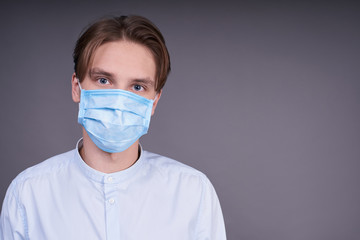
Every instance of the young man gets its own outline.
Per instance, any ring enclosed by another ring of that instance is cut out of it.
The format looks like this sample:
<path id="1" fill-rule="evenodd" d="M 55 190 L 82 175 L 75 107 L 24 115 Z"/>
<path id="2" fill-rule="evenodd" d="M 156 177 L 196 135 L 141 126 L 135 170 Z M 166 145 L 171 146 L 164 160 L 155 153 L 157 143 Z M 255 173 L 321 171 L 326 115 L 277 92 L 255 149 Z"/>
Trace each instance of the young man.
<path id="1" fill-rule="evenodd" d="M 9 240 L 15 239 L 48 240 L 120 240 L 185 240 L 189 239 L 208 240 L 219 240 L 226 239 L 223 218 L 219 202 L 213 187 L 204 174 L 192 168 L 165 157 L 144 151 L 139 143 L 139 138 L 147 132 L 151 116 L 153 115 L 170 69 L 170 60 L 163 37 L 158 29 L 147 19 L 137 16 L 123 16 L 99 21 L 89 27 L 77 41 L 74 53 L 75 72 L 72 77 L 72 98 L 79 106 L 78 122 L 83 126 L 83 138 L 79 140 L 74 150 L 51 158 L 19 174 L 10 185 L 5 198 L 1 214 L 0 239 Z"/>

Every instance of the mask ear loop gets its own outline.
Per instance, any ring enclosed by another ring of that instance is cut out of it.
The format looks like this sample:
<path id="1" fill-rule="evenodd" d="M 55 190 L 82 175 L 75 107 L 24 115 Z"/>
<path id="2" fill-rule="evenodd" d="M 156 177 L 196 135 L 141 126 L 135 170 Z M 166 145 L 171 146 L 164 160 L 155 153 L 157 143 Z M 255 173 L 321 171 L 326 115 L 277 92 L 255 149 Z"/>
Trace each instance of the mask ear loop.
<path id="1" fill-rule="evenodd" d="M 83 90 L 80 83 L 80 81 L 77 77 L 77 80 L 79 87 L 81 91 Z"/>
<path id="2" fill-rule="evenodd" d="M 161 89 L 160 91 L 156 93 L 155 98 L 153 99 L 154 103 L 158 98 L 161 92 Z"/>

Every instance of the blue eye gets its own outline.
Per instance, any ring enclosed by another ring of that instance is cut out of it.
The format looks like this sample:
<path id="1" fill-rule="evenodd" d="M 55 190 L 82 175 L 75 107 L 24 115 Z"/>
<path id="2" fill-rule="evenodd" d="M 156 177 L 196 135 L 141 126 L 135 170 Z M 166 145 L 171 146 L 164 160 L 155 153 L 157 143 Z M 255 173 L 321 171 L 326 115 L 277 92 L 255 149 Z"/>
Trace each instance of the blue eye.
<path id="1" fill-rule="evenodd" d="M 109 84 L 109 81 L 107 79 L 103 78 L 99 78 L 98 81 L 99 83 L 104 85 Z"/>
<path id="2" fill-rule="evenodd" d="M 135 86 L 133 87 L 135 91 L 140 91 L 144 88 L 140 85 L 136 84 L 137 85 L 133 85 Z"/>

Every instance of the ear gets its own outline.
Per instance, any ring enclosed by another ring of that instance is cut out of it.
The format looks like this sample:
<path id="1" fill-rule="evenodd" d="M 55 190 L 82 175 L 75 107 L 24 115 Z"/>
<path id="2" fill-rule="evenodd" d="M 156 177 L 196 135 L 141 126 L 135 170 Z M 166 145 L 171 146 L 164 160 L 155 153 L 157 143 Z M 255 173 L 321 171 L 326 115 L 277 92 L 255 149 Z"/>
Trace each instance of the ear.
<path id="1" fill-rule="evenodd" d="M 71 82 L 72 88 L 72 98 L 75 103 L 79 103 L 80 101 L 81 89 L 80 91 L 78 80 L 75 73 L 73 73 Z"/>
<path id="2" fill-rule="evenodd" d="M 162 93 L 162 89 L 157 93 L 156 98 L 156 99 L 153 104 L 152 113 L 151 115 L 153 116 L 155 112 L 156 107 L 160 98 Z"/>

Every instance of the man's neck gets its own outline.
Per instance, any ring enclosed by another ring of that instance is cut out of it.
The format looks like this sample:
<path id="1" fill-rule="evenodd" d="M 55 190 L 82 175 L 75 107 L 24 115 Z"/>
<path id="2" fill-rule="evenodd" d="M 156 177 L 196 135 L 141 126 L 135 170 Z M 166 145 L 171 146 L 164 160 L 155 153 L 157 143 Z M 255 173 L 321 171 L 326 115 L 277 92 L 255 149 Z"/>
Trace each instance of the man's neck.
<path id="1" fill-rule="evenodd" d="M 105 152 L 98 148 L 92 141 L 84 129 L 83 132 L 83 146 L 80 150 L 80 154 L 85 163 L 94 169 L 106 173 L 111 173 L 120 171 L 128 168 L 134 164 L 137 160 L 139 156 L 139 145 L 138 141 L 137 141 L 127 149 L 122 152 L 115 153 L 111 153 Z"/>

